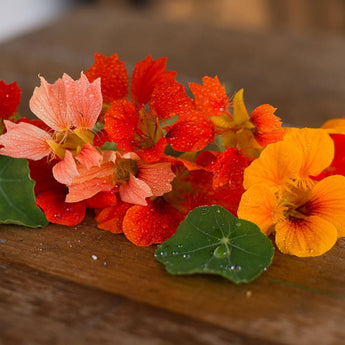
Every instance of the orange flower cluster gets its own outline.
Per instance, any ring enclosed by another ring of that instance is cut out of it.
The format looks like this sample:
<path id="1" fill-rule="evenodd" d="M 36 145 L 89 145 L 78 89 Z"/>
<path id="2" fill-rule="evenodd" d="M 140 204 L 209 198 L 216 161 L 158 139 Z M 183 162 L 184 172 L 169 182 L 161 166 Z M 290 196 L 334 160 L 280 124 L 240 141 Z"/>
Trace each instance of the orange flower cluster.
<path id="1" fill-rule="evenodd" d="M 88 208 L 95 211 L 98 227 L 116 233 L 122 233 L 136 245 L 145 246 L 162 242 L 171 237 L 188 212 L 197 206 L 219 204 L 239 217 L 255 222 L 266 235 L 274 234 L 277 246 L 282 252 L 299 256 L 321 255 L 332 247 L 338 238 L 345 235 L 345 119 L 333 120 L 325 124 L 323 129 L 294 129 L 282 127 L 280 118 L 275 115 L 276 108 L 268 104 L 261 105 L 248 113 L 241 89 L 230 98 L 218 77 L 203 77 L 202 84 L 188 83 L 190 93 L 176 79 L 176 72 L 166 70 L 166 57 L 155 60 L 150 56 L 135 65 L 130 79 L 124 64 L 115 53 L 109 57 L 96 53 L 94 64 L 75 81 L 65 74 L 51 85 L 41 76 L 41 86 L 36 88 L 30 101 L 30 109 L 39 119 L 31 120 L 15 116 L 21 90 L 14 84 L 0 83 L 0 114 L 3 124 L 0 140 L 0 155 L 29 159 L 31 176 L 36 182 L 35 191 L 37 203 L 50 222 L 72 226 L 82 221 Z"/>

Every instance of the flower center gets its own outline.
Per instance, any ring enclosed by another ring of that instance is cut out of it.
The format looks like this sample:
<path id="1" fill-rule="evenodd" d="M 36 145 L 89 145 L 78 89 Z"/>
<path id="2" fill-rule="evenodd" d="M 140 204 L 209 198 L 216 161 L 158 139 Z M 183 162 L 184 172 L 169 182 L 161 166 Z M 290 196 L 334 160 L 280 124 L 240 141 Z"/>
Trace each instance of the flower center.
<path id="1" fill-rule="evenodd" d="M 128 181 L 130 177 L 130 175 L 136 176 L 137 175 L 139 170 L 138 165 L 136 160 L 128 159 L 117 159 L 115 165 L 115 179 L 117 183 L 124 183 Z"/>

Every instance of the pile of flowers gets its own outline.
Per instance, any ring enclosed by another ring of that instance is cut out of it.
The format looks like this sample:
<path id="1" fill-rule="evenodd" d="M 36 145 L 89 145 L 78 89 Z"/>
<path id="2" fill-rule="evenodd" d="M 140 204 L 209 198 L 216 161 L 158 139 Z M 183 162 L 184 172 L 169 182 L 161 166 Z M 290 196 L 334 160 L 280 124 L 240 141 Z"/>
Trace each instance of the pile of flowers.
<path id="1" fill-rule="evenodd" d="M 36 205 L 41 208 L 49 222 L 70 226 L 74 226 L 83 220 L 87 209 L 94 210 L 98 228 L 116 233 L 122 233 L 138 247 L 161 243 L 170 238 L 188 213 L 196 207 L 207 205 L 220 205 L 238 217 L 255 223 L 268 236 L 274 236 L 276 245 L 281 252 L 303 257 L 320 255 L 328 251 L 345 232 L 345 118 L 328 121 L 320 128 L 302 128 L 282 127 L 281 119 L 275 113 L 276 109 L 269 104 L 260 105 L 251 112 L 246 111 L 242 89 L 230 97 L 217 77 L 203 77 L 202 84 L 188 83 L 189 91 L 176 80 L 176 72 L 166 70 L 166 58 L 153 60 L 151 56 L 136 64 L 130 80 L 124 64 L 115 53 L 108 57 L 96 53 L 94 64 L 77 81 L 65 74 L 51 85 L 40 76 L 40 86 L 35 88 L 30 101 L 30 109 L 38 118 L 33 120 L 19 116 L 16 110 L 20 100 L 20 90 L 15 82 L 8 85 L 0 81 L 0 114 L 1 118 L 0 155 L 29 160 L 30 176 L 35 182 Z"/>

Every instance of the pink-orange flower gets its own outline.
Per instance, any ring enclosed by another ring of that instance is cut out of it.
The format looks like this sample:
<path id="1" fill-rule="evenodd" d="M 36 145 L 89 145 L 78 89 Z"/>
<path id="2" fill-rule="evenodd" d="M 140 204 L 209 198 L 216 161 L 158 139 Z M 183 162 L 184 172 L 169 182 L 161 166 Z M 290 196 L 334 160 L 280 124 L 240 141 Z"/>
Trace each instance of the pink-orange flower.
<path id="1" fill-rule="evenodd" d="M 41 86 L 36 88 L 30 101 L 30 107 L 37 117 L 43 121 L 52 131 L 47 131 L 26 122 L 14 123 L 5 120 L 6 133 L 0 137 L 0 154 L 18 158 L 23 158 L 35 160 L 39 160 L 46 156 L 61 159 L 53 168 L 54 178 L 63 184 L 69 185 L 74 177 L 78 174 L 76 161 L 88 168 L 95 165 L 99 165 L 102 156 L 93 145 L 94 136 L 91 131 L 96 122 L 102 106 L 102 99 L 99 80 L 90 83 L 82 72 L 80 79 L 75 81 L 65 74 L 53 84 L 47 83 L 45 79 L 41 76 Z"/>
<path id="2" fill-rule="evenodd" d="M 114 188 L 118 188 L 120 197 L 123 202 L 141 205 L 146 205 L 148 197 L 163 195 L 171 190 L 171 182 L 175 176 L 170 167 L 170 163 L 166 162 L 153 163 L 151 164 L 140 160 L 139 156 L 132 152 L 126 153 L 122 153 L 118 151 L 109 151 L 104 153 L 104 158 L 102 163 L 99 167 L 95 166 L 88 169 L 82 166 L 79 167 L 79 174 L 73 179 L 72 183 L 69 187 L 69 193 L 66 199 L 67 202 L 75 202 L 89 198 L 102 191 L 109 191 Z"/>

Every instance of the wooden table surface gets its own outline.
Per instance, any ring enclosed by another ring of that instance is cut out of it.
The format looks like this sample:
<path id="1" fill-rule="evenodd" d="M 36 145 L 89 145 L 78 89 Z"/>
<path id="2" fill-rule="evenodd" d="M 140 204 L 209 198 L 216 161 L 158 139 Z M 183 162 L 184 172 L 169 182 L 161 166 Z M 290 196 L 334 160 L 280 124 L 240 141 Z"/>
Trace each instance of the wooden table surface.
<path id="1" fill-rule="evenodd" d="M 331 251 L 321 257 L 304 259 L 283 255 L 276 251 L 272 266 L 258 279 L 249 285 L 235 285 L 221 278 L 210 276 L 170 276 L 153 257 L 155 247 L 142 248 L 133 246 L 121 235 L 115 235 L 98 229 L 91 213 L 79 226 L 69 228 L 52 224 L 43 229 L 31 229 L 9 225 L 0 225 L 0 344 L 103 344 L 297 344 L 345 344 L 345 240 L 341 239 Z M 249 32 L 217 28 L 196 23 L 170 22 L 147 13 L 115 9 L 81 8 L 44 29 L 0 45 L 0 79 L 10 82 L 16 79 L 24 91 L 20 111 L 23 115 L 30 115 L 27 104 L 40 73 L 52 82 L 66 72 L 75 78 L 92 64 L 94 52 L 100 52 L 107 55 L 117 52 L 130 68 L 149 54 L 156 58 L 168 55 L 168 69 L 179 71 L 179 81 L 200 81 L 203 75 L 218 75 L 221 81 L 230 85 L 232 91 L 244 87 L 248 109 L 265 102 L 274 105 L 285 122 L 301 126 L 320 126 L 327 118 L 345 116 L 345 38 L 322 35 L 312 36 L 295 36 L 282 32 Z"/>

